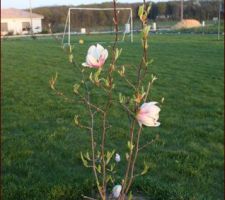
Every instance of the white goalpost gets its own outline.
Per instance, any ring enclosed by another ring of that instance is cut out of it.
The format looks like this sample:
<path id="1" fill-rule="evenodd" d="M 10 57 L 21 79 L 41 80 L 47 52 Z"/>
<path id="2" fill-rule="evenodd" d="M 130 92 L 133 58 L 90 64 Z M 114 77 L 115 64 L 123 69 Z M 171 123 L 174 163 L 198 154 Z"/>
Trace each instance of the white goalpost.
<path id="1" fill-rule="evenodd" d="M 80 11 L 84 10 L 89 11 L 87 10 L 94 11 L 112 11 L 115 9 L 113 8 L 82 8 L 77 7 L 73 8 L 69 8 L 66 20 L 63 36 L 62 41 L 62 45 L 66 44 L 65 43 L 65 37 L 67 34 L 68 38 L 66 43 L 69 45 L 71 44 L 71 11 L 75 10 L 79 10 Z M 129 17 L 127 23 L 125 24 L 122 41 L 124 41 L 126 33 L 130 33 L 130 41 L 133 42 L 133 15 L 132 8 L 117 8 L 117 12 L 118 11 L 126 10 L 129 11 Z"/>

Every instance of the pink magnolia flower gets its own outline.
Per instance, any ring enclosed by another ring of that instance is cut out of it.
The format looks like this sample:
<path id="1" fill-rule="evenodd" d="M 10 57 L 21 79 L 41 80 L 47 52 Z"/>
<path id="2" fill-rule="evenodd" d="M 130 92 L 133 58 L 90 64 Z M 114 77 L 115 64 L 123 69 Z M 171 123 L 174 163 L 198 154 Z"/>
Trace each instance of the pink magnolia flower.
<path id="1" fill-rule="evenodd" d="M 91 68 L 101 68 L 104 64 L 108 56 L 108 52 L 106 48 L 105 50 L 100 44 L 95 45 L 97 46 L 92 45 L 88 50 L 88 52 L 86 58 L 86 62 L 82 64 L 83 66 Z"/>
<path id="2" fill-rule="evenodd" d="M 136 116 L 136 120 L 137 119 L 140 126 L 142 126 L 142 124 L 146 126 L 152 127 L 156 127 L 160 125 L 160 123 L 156 121 L 159 119 L 159 115 L 160 109 L 157 105 L 156 107 L 157 102 L 150 102 L 148 103 L 144 103 L 140 108 Z"/>

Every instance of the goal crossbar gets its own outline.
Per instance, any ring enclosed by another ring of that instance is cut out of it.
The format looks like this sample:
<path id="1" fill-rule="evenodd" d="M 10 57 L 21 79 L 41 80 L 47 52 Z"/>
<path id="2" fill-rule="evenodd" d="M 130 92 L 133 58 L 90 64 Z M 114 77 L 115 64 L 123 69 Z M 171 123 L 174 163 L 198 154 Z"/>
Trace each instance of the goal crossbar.
<path id="1" fill-rule="evenodd" d="M 114 8 L 81 8 L 77 7 L 75 8 L 69 8 L 69 10 L 98 10 L 96 11 L 101 10 L 114 10 Z M 116 8 L 116 10 L 131 10 L 132 12 L 132 8 Z"/>
<path id="2" fill-rule="evenodd" d="M 66 33 L 66 27 L 68 23 L 68 44 L 70 45 L 71 38 L 71 34 L 70 30 L 71 30 L 70 24 L 71 18 L 71 10 L 86 10 L 99 11 L 106 10 L 110 11 L 114 11 L 114 8 L 85 8 L 77 7 L 73 8 L 69 8 L 68 13 L 66 20 L 66 21 L 63 37 L 62 42 L 63 44 L 64 36 Z M 131 42 L 133 42 L 133 13 L 132 8 L 116 8 L 117 12 L 119 10 L 129 10 L 130 12 L 130 30 L 131 38 Z"/>

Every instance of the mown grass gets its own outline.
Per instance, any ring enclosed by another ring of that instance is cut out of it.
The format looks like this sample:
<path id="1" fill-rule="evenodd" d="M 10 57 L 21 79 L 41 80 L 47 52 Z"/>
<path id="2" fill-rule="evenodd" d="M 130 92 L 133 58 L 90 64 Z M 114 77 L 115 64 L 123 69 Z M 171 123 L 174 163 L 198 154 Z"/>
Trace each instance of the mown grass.
<path id="1" fill-rule="evenodd" d="M 158 78 L 152 90 L 150 100 L 159 101 L 163 96 L 165 99 L 160 116 L 161 127 L 155 129 L 145 128 L 142 137 L 142 143 L 151 140 L 156 134 L 160 134 L 160 141 L 141 152 L 138 161 L 137 169 L 142 170 L 142 161 L 146 158 L 151 164 L 151 171 L 145 176 L 137 179 L 132 189 L 134 193 L 140 193 L 151 200 L 179 200 L 183 199 L 198 200 L 223 200 L 223 169 L 224 163 L 223 154 L 223 99 L 224 49 L 222 41 L 217 41 L 214 36 L 173 36 L 153 35 L 150 40 L 149 56 L 155 60 L 150 68 L 149 78 L 152 73 L 156 74 Z M 57 71 L 59 75 L 57 87 L 73 98 L 73 84 L 81 79 L 77 70 L 68 63 L 67 57 L 58 44 L 53 39 L 45 39 L 29 40 L 19 39 L 17 40 L 7 40 L 2 42 L 3 118 L 2 152 L 3 164 L 3 199 L 8 200 L 60 200 L 81 199 L 81 194 L 92 195 L 95 189 L 91 171 L 83 167 L 80 158 L 80 152 L 89 149 L 89 137 L 86 132 L 75 127 L 73 123 L 74 114 L 82 114 L 86 112 L 79 103 L 67 103 L 62 98 L 55 96 L 49 87 L 48 81 Z M 112 124 L 115 126 L 107 136 L 108 145 L 109 149 L 115 148 L 119 152 L 125 149 L 128 136 L 127 129 L 127 118 L 118 107 L 114 107 L 111 113 Z M 131 64 L 129 75 L 134 82 L 135 78 L 135 67 L 139 62 L 141 49 L 139 39 L 136 35 L 134 43 L 118 43 L 123 50 L 119 63 Z M 94 36 L 85 38 L 85 45 L 77 45 L 78 38 L 72 41 L 77 44 L 75 48 L 75 57 L 80 63 L 84 61 L 88 46 L 96 41 L 110 41 L 111 37 L 103 37 Z M 127 94 L 132 91 L 116 77 L 120 90 Z M 103 94 L 97 92 L 94 102 L 102 102 Z M 123 169 L 124 155 L 121 156 L 123 160 L 118 168 Z M 102 44 L 107 47 L 110 43 Z"/>

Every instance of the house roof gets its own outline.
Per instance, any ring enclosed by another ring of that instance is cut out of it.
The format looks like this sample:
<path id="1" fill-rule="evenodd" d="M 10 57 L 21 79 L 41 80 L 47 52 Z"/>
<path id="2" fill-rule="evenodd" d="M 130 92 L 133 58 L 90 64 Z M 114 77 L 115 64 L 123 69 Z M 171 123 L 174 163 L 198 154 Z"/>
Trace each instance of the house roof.
<path id="1" fill-rule="evenodd" d="M 1 9 L 1 19 L 8 18 L 30 18 L 30 12 L 18 9 L 12 8 L 8 8 L 10 9 Z M 37 13 L 32 13 L 32 18 L 42 18 L 43 20 L 44 16 L 43 15 L 35 14 Z"/>

